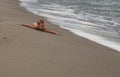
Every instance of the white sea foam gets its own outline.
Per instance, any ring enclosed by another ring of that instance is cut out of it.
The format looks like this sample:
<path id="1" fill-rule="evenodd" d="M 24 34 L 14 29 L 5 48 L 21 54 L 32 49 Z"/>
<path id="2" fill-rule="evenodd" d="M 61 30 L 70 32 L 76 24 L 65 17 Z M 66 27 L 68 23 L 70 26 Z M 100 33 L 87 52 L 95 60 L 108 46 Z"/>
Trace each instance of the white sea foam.
<path id="1" fill-rule="evenodd" d="M 25 2 L 38 2 L 38 0 L 20 0 L 18 1 Z"/>
<path id="2" fill-rule="evenodd" d="M 104 22 L 108 22 L 107 20 L 103 20 L 103 18 L 102 17 L 90 14 L 85 13 L 87 14 L 85 15 L 84 13 L 76 14 L 75 14 L 73 9 L 68 8 L 64 6 L 60 6 L 60 5 L 53 3 L 55 4 L 41 4 L 40 7 L 33 7 L 26 2 L 25 1 L 37 2 L 37 0 L 19 0 L 22 1 L 21 6 L 25 7 L 28 11 L 33 12 L 35 14 L 46 17 L 48 20 L 49 21 L 55 24 L 59 24 L 60 27 L 68 30 L 78 35 L 86 38 L 92 41 L 96 42 L 105 46 L 109 47 L 118 51 L 120 51 L 120 43 L 115 41 L 111 41 L 106 38 L 100 35 L 106 35 L 104 34 L 116 36 L 117 38 L 117 34 L 111 31 L 109 32 L 106 31 L 110 31 L 106 28 L 106 26 L 98 24 L 100 23 L 104 21 Z M 90 19 L 96 19 L 98 21 L 99 19 L 99 22 L 97 23 L 92 23 L 88 21 Z M 94 28 L 95 28 L 96 28 L 95 30 Z M 93 32 L 93 28 L 94 30 Z"/>
<path id="3" fill-rule="evenodd" d="M 60 27 L 68 30 L 74 33 L 74 34 L 78 34 L 77 35 L 85 38 L 92 41 L 102 45 L 106 46 L 115 50 L 120 51 L 120 44 L 115 42 L 110 41 L 100 36 L 92 34 L 90 34 L 81 30 L 78 30 L 71 28 L 65 26 L 70 24 L 68 24 L 63 22 L 62 23 L 58 21 L 49 19 L 48 20 L 53 23 L 59 25 L 57 24 L 62 25 Z M 85 25 L 80 25 L 83 26 Z M 63 27 L 63 25 L 64 25 L 64 26 Z"/>

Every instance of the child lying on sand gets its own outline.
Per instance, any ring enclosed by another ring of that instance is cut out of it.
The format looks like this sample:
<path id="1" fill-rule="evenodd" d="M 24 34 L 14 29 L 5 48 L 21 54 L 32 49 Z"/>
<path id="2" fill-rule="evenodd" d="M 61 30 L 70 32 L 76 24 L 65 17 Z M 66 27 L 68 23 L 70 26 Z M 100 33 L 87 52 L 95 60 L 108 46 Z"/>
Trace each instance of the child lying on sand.
<path id="1" fill-rule="evenodd" d="M 41 20 L 37 21 L 37 22 L 32 24 L 32 25 L 25 24 L 21 24 L 19 25 L 23 26 L 35 29 L 43 31 L 54 34 L 58 35 L 58 33 L 54 31 L 50 30 L 46 28 L 45 27 L 44 20 Z"/>

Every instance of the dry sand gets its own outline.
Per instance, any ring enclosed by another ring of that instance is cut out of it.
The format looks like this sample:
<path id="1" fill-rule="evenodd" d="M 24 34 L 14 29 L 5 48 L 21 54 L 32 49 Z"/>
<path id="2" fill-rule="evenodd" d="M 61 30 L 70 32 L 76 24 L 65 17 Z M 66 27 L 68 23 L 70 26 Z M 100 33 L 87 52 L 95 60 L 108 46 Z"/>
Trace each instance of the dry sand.
<path id="1" fill-rule="evenodd" d="M 39 19 L 43 19 L 46 20 L 44 18 L 33 14 L 28 12 L 24 8 L 20 7 L 17 0 L 0 0 L 0 77 L 120 77 L 120 53 L 116 51 L 111 49 L 95 43 L 81 37 L 79 37 L 75 35 L 68 31 L 61 29 L 56 25 L 54 25 L 46 21 L 45 20 L 46 24 L 47 27 L 60 33 L 61 35 L 58 36 L 43 32 L 27 28 L 17 25 L 18 24 L 22 23 L 26 23 L 30 24 L 34 22 Z"/>

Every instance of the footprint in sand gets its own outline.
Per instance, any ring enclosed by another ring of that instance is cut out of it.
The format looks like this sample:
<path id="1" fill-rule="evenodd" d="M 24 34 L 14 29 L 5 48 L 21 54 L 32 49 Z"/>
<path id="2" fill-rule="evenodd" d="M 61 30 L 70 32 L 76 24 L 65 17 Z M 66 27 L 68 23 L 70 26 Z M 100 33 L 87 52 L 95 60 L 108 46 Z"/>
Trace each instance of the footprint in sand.
<path id="1" fill-rule="evenodd" d="M 6 37 L 3 37 L 3 39 L 6 39 Z"/>
<path id="2" fill-rule="evenodd" d="M 2 37 L 2 39 L 6 39 L 5 35 L 3 34 L 5 33 L 0 33 L 0 37 Z"/>

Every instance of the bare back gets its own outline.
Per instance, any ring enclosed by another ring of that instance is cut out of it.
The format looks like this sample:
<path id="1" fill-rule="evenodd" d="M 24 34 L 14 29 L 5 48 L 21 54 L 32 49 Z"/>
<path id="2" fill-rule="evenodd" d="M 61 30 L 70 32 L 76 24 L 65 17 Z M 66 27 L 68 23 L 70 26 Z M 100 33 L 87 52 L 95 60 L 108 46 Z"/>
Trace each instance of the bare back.
<path id="1" fill-rule="evenodd" d="M 33 22 L 32 27 L 37 28 L 38 26 L 38 24 L 37 23 L 34 23 Z"/>

